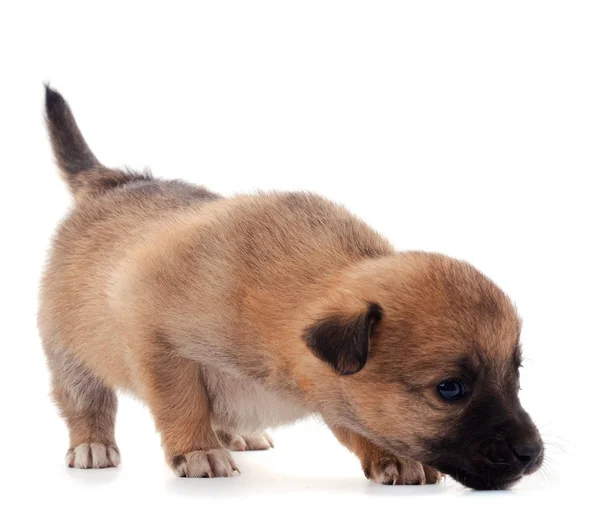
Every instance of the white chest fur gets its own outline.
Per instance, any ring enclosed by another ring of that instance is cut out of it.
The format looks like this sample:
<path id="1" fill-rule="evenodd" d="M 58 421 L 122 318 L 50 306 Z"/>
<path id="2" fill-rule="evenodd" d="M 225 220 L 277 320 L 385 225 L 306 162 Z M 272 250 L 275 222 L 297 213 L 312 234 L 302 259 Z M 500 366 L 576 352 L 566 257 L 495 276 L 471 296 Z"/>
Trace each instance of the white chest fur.
<path id="1" fill-rule="evenodd" d="M 204 368 L 203 373 L 212 407 L 213 420 L 220 428 L 237 433 L 252 433 L 293 422 L 309 415 L 310 411 L 290 399 L 280 395 L 254 381 L 243 378 L 237 378 L 229 374 L 209 368 Z"/>

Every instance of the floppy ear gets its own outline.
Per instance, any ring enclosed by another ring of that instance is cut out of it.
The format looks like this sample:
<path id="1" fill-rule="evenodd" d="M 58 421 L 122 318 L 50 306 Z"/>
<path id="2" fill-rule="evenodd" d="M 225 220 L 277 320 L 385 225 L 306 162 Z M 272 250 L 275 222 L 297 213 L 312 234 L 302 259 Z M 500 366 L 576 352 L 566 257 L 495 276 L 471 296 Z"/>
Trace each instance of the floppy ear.
<path id="1" fill-rule="evenodd" d="M 382 317 L 382 309 L 377 303 L 370 303 L 368 308 L 362 313 L 349 316 L 338 314 L 333 314 L 318 320 L 304 330 L 303 338 L 315 356 L 331 365 L 340 375 L 349 375 L 360 371 L 366 363 L 368 355 L 370 337 L 376 325 Z"/>

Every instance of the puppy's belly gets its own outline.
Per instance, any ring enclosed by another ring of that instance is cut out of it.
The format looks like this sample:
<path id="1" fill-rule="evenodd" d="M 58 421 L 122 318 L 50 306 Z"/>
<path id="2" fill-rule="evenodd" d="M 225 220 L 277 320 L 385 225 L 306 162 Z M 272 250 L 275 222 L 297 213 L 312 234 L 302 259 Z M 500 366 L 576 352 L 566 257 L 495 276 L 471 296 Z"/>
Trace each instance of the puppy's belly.
<path id="1" fill-rule="evenodd" d="M 236 377 L 211 368 L 205 368 L 203 372 L 212 408 L 213 421 L 216 426 L 223 429 L 240 433 L 251 433 L 263 430 L 267 428 L 290 423 L 309 415 L 310 411 L 288 398 L 282 396 L 249 379 Z"/>

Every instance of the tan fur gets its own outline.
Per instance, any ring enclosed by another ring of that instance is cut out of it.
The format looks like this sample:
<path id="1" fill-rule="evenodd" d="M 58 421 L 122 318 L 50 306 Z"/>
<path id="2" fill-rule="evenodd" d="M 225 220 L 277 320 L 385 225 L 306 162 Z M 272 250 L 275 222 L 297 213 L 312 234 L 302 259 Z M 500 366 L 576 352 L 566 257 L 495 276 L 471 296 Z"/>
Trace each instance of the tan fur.
<path id="1" fill-rule="evenodd" d="M 103 172 L 86 171 L 92 181 L 77 180 L 76 205 L 57 233 L 42 283 L 39 326 L 53 376 L 54 394 L 71 430 L 71 450 L 90 443 L 114 446 L 115 390 L 129 391 L 146 402 L 160 431 L 167 459 L 180 476 L 231 475 L 236 468 L 229 455 L 224 456 L 219 438 L 227 445 L 245 434 L 246 440 L 266 429 L 315 413 L 320 414 L 344 444 L 358 455 L 368 476 L 380 482 L 419 483 L 438 481 L 438 472 L 420 464 L 419 436 L 435 435 L 441 419 L 462 411 L 436 404 L 435 385 L 458 354 L 480 358 L 500 372 L 506 368 L 519 337 L 520 322 L 510 301 L 495 285 L 468 264 L 437 254 L 398 252 L 388 242 L 345 209 L 318 196 L 305 193 L 267 193 L 223 199 L 195 186 L 135 178 L 112 189 L 103 189 Z M 351 376 L 342 376 L 312 353 L 302 338 L 307 327 L 328 315 L 352 316 L 362 313 L 370 301 L 379 304 L 384 316 L 372 335 L 366 367 Z M 418 405 L 396 385 L 403 377 L 430 396 L 431 406 Z"/>

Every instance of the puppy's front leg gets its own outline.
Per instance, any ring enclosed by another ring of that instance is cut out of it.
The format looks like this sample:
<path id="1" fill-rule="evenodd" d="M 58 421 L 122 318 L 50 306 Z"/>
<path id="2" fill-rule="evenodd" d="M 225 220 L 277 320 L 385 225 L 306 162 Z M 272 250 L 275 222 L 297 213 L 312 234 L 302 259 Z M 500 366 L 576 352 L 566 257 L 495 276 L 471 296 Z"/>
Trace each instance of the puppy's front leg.
<path id="1" fill-rule="evenodd" d="M 385 452 L 365 438 L 347 429 L 338 427 L 330 427 L 340 442 L 359 457 L 365 476 L 375 482 L 390 485 L 402 484 L 415 485 L 437 483 L 440 479 L 440 473 L 430 467 L 408 458 L 400 458 Z"/>
<path id="2" fill-rule="evenodd" d="M 157 428 L 161 435 L 167 461 L 177 475 L 184 477 L 228 477 L 239 471 L 227 450 L 223 448 L 212 429 L 210 417 L 210 404 L 199 365 L 189 360 L 173 356 L 171 351 L 155 347 L 151 354 L 146 353 L 139 361 L 144 396 L 154 417 Z"/>

